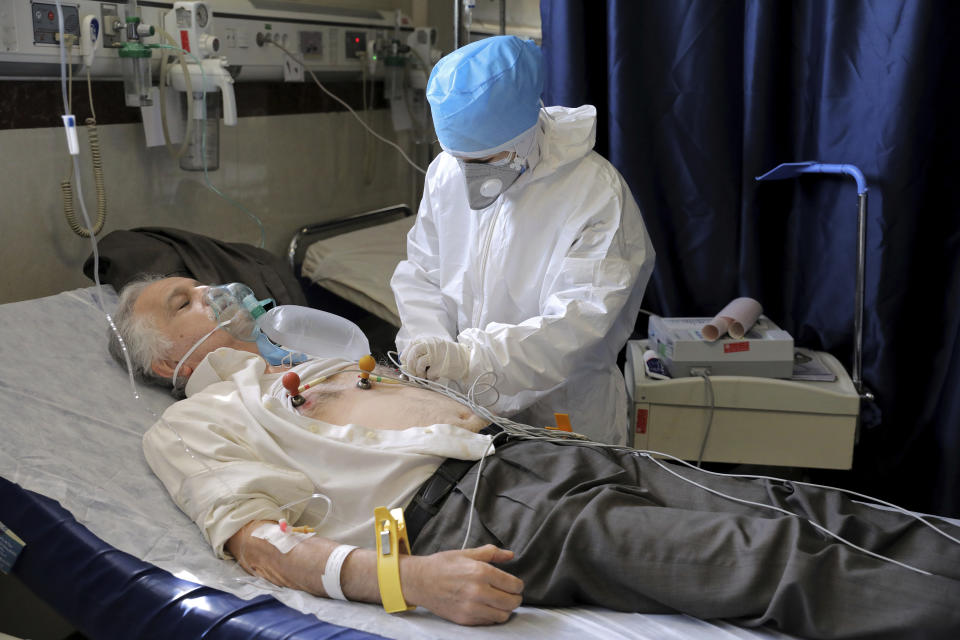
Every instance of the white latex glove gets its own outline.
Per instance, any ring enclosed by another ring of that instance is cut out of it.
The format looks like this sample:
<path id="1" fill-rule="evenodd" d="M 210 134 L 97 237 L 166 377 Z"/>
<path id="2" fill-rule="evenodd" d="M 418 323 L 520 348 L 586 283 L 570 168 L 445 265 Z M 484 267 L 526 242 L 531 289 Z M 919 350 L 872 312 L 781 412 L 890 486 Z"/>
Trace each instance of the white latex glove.
<path id="1" fill-rule="evenodd" d="M 433 380 L 444 378 L 457 380 L 463 377 L 468 373 L 469 361 L 469 348 L 456 342 L 447 339 L 435 337 L 414 340 L 400 356 L 401 365 L 405 371 L 417 377 Z"/>

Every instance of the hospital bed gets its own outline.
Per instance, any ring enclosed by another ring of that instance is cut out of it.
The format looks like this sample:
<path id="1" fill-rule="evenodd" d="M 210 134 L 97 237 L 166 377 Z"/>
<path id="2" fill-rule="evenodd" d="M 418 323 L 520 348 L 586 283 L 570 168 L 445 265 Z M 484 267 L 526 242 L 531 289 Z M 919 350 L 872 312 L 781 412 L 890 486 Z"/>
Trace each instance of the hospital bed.
<path id="1" fill-rule="evenodd" d="M 291 239 L 287 255 L 289 264 L 294 273 L 304 279 L 375 316 L 395 328 L 399 328 L 400 322 L 390 283 L 390 279 L 397 264 L 406 257 L 406 237 L 416 218 L 408 206 L 400 204 L 331 221 L 302 227 Z"/>
<path id="2" fill-rule="evenodd" d="M 163 389 L 140 387 L 140 400 L 133 398 L 127 375 L 106 352 L 106 322 L 97 305 L 93 288 L 63 292 L 51 297 L 0 305 L 2 368 L 0 372 L 0 413 L 3 423 L 0 453 L 0 522 L 26 542 L 12 573 L 89 638 L 373 638 L 578 638 L 788 638 L 769 630 L 751 630 L 720 622 L 705 622 L 681 615 L 640 615 L 590 608 L 520 608 L 507 624 L 491 628 L 461 628 L 420 609 L 400 615 L 388 615 L 377 605 L 327 600 L 276 586 L 245 573 L 233 562 L 216 559 L 195 525 L 174 504 L 146 464 L 141 451 L 141 435 L 172 400 Z M 103 288 L 105 307 L 112 309 L 117 298 L 111 288 Z"/>

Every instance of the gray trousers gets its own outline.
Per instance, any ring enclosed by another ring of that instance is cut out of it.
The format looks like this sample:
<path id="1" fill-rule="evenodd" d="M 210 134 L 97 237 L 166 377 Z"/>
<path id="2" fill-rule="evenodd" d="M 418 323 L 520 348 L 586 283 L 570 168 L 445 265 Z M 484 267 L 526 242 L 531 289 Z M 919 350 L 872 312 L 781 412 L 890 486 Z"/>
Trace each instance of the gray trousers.
<path id="1" fill-rule="evenodd" d="M 516 558 L 500 567 L 524 580 L 524 603 L 534 605 L 594 604 L 616 610 L 649 613 L 683 612 L 704 619 L 724 619 L 748 626 L 766 625 L 808 638 L 960 638 L 960 547 L 906 516 L 858 504 L 836 492 L 765 481 L 717 477 L 665 462 L 675 472 L 721 492 L 752 501 L 775 505 L 810 519 L 860 546 L 936 574 L 928 577 L 849 548 L 797 518 L 722 498 L 678 478 L 637 453 L 531 441 L 511 441 L 484 462 L 468 548 L 489 543 L 514 551 Z M 460 548 L 464 538 L 477 471 L 475 464 L 417 536 L 412 549 L 417 555 Z M 939 523 L 952 536 L 960 538 L 960 527 Z"/>

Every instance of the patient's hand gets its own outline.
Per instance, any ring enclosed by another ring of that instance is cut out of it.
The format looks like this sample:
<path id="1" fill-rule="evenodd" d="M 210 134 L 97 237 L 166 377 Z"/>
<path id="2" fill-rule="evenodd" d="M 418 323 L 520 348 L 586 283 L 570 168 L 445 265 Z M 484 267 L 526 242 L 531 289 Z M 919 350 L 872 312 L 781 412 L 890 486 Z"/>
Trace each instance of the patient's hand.
<path id="1" fill-rule="evenodd" d="M 436 553 L 428 556 L 401 556 L 401 584 L 406 601 L 426 608 L 441 617 L 463 625 L 479 625 L 507 622 L 512 611 L 522 603 L 522 580 L 492 565 L 512 559 L 513 552 L 489 545 L 477 548 Z"/>

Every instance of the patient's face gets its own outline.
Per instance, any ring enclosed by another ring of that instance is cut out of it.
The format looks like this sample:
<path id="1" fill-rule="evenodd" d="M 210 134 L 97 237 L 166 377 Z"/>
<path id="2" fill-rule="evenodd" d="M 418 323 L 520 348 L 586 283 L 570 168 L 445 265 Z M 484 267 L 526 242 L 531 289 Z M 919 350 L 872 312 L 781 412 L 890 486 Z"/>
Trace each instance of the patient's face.
<path id="1" fill-rule="evenodd" d="M 160 374 L 169 377 L 177 363 L 188 350 L 216 326 L 211 310 L 206 303 L 203 295 L 207 288 L 194 280 L 185 278 L 166 278 L 150 284 L 139 296 L 134 306 L 134 314 L 150 315 L 157 328 L 174 344 L 164 363 L 154 363 L 154 369 Z M 183 365 L 182 375 L 187 376 L 208 353 L 225 346 L 258 353 L 255 343 L 238 340 L 225 331 L 220 330 L 213 333 L 193 352 Z"/>

